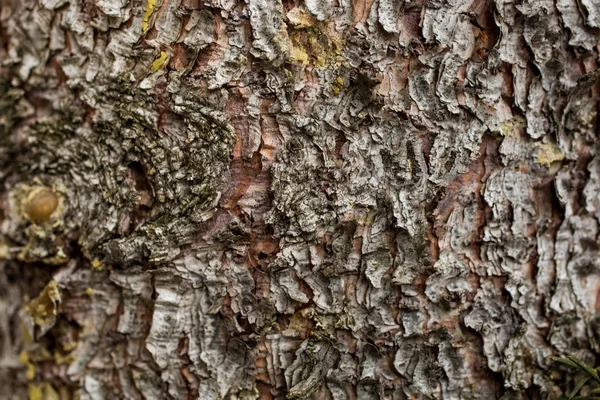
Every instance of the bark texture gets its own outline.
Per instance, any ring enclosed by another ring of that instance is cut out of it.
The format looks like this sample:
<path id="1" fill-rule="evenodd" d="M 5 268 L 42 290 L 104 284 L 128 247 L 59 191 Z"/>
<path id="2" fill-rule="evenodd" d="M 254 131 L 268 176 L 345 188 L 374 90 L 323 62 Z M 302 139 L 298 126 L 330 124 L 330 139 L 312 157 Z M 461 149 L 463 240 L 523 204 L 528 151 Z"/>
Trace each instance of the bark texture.
<path id="1" fill-rule="evenodd" d="M 598 138 L 600 2 L 591 0 L 0 0 L 0 397 L 10 399 L 337 399 L 552 399 L 573 387 L 563 370 L 553 367 L 548 357 L 570 353 L 592 364 L 600 352 L 600 160 Z"/>

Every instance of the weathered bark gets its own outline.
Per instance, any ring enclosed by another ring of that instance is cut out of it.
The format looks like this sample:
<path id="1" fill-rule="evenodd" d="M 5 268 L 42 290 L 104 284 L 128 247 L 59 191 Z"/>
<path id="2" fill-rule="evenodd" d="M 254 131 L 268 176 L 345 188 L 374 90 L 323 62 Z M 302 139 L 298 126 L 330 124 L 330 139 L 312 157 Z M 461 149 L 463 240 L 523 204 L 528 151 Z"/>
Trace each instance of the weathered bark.
<path id="1" fill-rule="evenodd" d="M 600 245 L 600 158 L 597 154 L 600 4 L 597 0 L 203 0 L 0 0 L 0 384 L 3 398 L 59 399 L 403 399 L 410 398 L 481 399 L 554 398 L 573 386 L 565 371 L 553 366 L 548 357 L 568 353 L 594 364 L 600 351 Z"/>

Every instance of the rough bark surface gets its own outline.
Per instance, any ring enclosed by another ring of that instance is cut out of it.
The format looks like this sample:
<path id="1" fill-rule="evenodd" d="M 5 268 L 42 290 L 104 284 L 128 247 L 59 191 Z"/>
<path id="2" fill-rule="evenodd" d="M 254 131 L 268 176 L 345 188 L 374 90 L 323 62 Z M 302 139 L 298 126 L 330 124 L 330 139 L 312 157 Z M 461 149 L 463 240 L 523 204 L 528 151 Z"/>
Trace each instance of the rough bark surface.
<path id="1" fill-rule="evenodd" d="M 600 352 L 600 161 L 598 137 L 600 2 L 593 0 L 0 0 L 0 385 L 3 399 L 64 399 L 516 399 L 553 398 L 573 387 L 564 370 L 551 366 L 549 356 L 570 353 L 592 364 Z"/>

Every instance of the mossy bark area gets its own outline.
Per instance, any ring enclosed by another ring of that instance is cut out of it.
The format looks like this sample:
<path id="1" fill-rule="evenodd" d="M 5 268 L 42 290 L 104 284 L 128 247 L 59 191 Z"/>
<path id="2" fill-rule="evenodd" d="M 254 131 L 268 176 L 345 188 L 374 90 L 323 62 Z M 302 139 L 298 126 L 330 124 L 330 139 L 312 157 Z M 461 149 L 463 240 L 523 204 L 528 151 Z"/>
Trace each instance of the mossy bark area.
<path id="1" fill-rule="evenodd" d="M 167 0 L 5 0 L 0 2 L 0 383 L 2 399 L 64 399 L 535 399 L 556 397 L 573 387 L 565 371 L 550 364 L 551 355 L 571 354 L 593 364 L 600 353 L 600 244 L 600 163 L 598 138 L 600 7 L 595 0 L 410 0 Z"/>

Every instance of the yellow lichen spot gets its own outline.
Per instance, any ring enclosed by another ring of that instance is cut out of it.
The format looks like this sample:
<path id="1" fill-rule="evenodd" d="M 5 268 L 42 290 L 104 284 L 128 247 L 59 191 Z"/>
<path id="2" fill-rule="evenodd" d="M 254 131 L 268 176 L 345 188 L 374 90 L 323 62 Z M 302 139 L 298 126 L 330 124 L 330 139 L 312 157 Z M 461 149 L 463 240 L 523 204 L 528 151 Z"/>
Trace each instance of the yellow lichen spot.
<path id="1" fill-rule="evenodd" d="M 153 12 L 156 5 L 156 0 L 147 0 L 146 6 L 142 23 L 142 29 L 143 33 L 145 33 L 149 30 L 150 24 L 149 26 L 150 16 L 151 18 Z"/>
<path id="2" fill-rule="evenodd" d="M 70 351 L 74 350 L 77 346 L 77 342 L 75 341 L 70 341 L 62 345 L 64 351 L 70 352 Z"/>
<path id="3" fill-rule="evenodd" d="M 303 63 L 308 64 L 310 59 L 314 67 L 321 68 L 336 68 L 344 65 L 344 57 L 342 51 L 344 44 L 343 40 L 330 27 L 327 23 L 318 21 L 305 10 L 294 8 L 287 13 L 288 25 L 292 28 L 290 33 L 288 46 L 289 50 L 289 58 Z"/>
<path id="4" fill-rule="evenodd" d="M 32 384 L 28 385 L 28 392 L 29 400 L 43 400 L 43 397 L 41 385 L 37 385 Z"/>
<path id="5" fill-rule="evenodd" d="M 290 54 L 290 58 L 295 61 L 301 63 L 305 65 L 308 64 L 308 54 L 299 46 L 293 44 L 291 45 Z"/>
<path id="6" fill-rule="evenodd" d="M 9 249 L 7 245 L 3 243 L 0 242 L 0 259 L 7 259 L 9 256 Z"/>
<path id="7" fill-rule="evenodd" d="M 21 323 L 21 328 L 23 336 L 23 341 L 26 343 L 32 342 L 33 340 L 33 339 L 24 323 Z M 28 300 L 27 298 L 26 300 Z"/>
<path id="8" fill-rule="evenodd" d="M 19 356 L 19 361 L 23 364 L 27 366 L 26 376 L 27 380 L 33 380 L 35 377 L 35 366 L 34 364 L 30 362 L 29 355 L 26 351 L 21 351 L 20 355 Z"/>
<path id="9" fill-rule="evenodd" d="M 159 57 L 160 58 L 155 59 L 153 63 L 152 62 L 151 71 L 152 73 L 157 72 L 165 62 L 167 58 L 167 56 L 166 52 L 162 51 Z"/>
<path id="10" fill-rule="evenodd" d="M 50 281 L 42 291 L 39 296 L 29 302 L 25 309 L 31 316 L 36 325 L 42 326 L 50 322 L 52 318 L 57 315 L 57 306 L 61 299 L 57 281 Z"/>
<path id="11" fill-rule="evenodd" d="M 43 382 L 39 384 L 32 384 L 34 383 L 28 385 L 28 392 L 29 400 L 61 400 L 58 394 L 49 382 Z"/>
<path id="12" fill-rule="evenodd" d="M 91 261 L 92 268 L 99 270 L 102 270 L 103 268 L 103 264 L 97 259 L 95 259 Z"/>
<path id="13" fill-rule="evenodd" d="M 75 356 L 71 354 L 61 354 L 61 352 L 55 350 L 54 355 L 54 359 L 57 364 L 69 365 L 75 361 Z"/>
<path id="14" fill-rule="evenodd" d="M 334 67 L 339 67 L 343 62 L 343 58 L 342 53 L 343 43 L 339 38 L 328 35 L 324 32 L 313 29 L 310 29 L 308 37 L 308 43 L 311 54 L 315 60 L 315 65 L 317 68 Z"/>
<path id="15" fill-rule="evenodd" d="M 335 95 L 339 94 L 344 86 L 344 83 L 343 78 L 339 77 L 338 77 L 332 85 L 332 90 Z"/>
<path id="16" fill-rule="evenodd" d="M 521 129 L 525 124 L 525 119 L 518 117 L 513 118 L 504 122 L 500 126 L 500 131 L 499 133 L 503 136 L 508 137 L 513 136 L 517 136 Z"/>
<path id="17" fill-rule="evenodd" d="M 19 360 L 22 364 L 26 364 L 28 362 L 29 358 L 29 357 L 26 351 L 21 351 L 21 353 L 19 355 Z"/>
<path id="18" fill-rule="evenodd" d="M 88 296 L 92 296 L 93 294 L 93 289 L 91 287 L 87 287 L 89 288 L 86 288 L 86 293 Z"/>
<path id="19" fill-rule="evenodd" d="M 37 347 L 35 348 L 29 352 L 29 358 L 31 362 L 36 363 L 41 363 L 49 361 L 53 360 L 52 359 L 52 354 L 50 353 L 48 349 L 41 347 Z"/>
<path id="20" fill-rule="evenodd" d="M 59 202 L 58 197 L 50 187 L 40 187 L 31 191 L 27 196 L 25 208 L 25 212 L 30 219 L 35 222 L 44 222 L 49 220 L 51 215 L 56 209 Z"/>
<path id="21" fill-rule="evenodd" d="M 538 151 L 537 160 L 539 164 L 548 165 L 558 161 L 562 161 L 564 158 L 564 156 L 557 145 L 553 143 L 539 143 L 538 146 Z"/>

